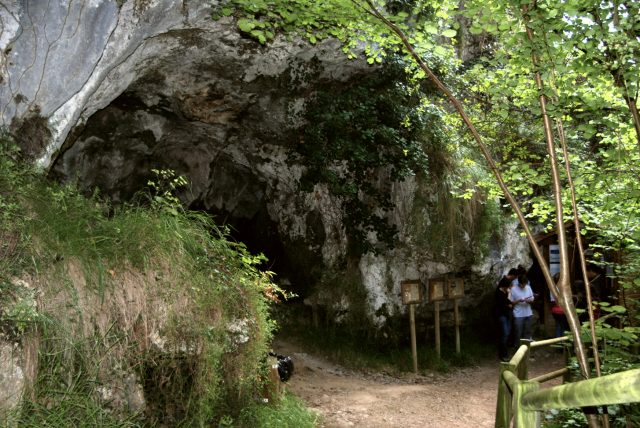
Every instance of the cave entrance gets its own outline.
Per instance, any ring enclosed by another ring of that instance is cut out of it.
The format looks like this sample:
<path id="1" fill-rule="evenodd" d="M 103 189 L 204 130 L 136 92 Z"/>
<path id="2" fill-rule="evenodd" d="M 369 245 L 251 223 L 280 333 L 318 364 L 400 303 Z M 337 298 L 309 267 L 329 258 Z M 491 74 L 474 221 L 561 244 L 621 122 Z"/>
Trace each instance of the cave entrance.
<path id="1" fill-rule="evenodd" d="M 211 215 L 219 226 L 228 226 L 232 240 L 244 243 L 251 254 L 263 254 L 269 259 L 258 268 L 276 273 L 274 280 L 283 289 L 305 297 L 318 274 L 321 246 L 288 238 L 285 227 L 274 220 L 267 207 L 273 197 L 287 201 L 276 187 L 281 180 L 291 180 L 283 154 L 286 150 L 263 135 L 263 130 L 256 128 L 265 121 L 257 120 L 254 113 L 236 118 L 238 123 L 221 123 L 217 119 L 210 122 L 197 121 L 185 113 L 184 100 L 158 93 L 150 105 L 150 93 L 155 93 L 148 86 L 149 79 L 142 78 L 107 106 L 87 119 L 86 123 L 74 131 L 52 165 L 50 176 L 59 181 L 76 181 L 83 192 L 91 195 L 97 187 L 101 194 L 117 204 L 130 200 L 154 178 L 151 170 L 173 170 L 176 175 L 185 176 L 190 183 L 189 188 L 176 195 L 190 208 Z M 320 214 L 302 213 L 300 221 L 312 226 L 317 243 L 325 239 Z M 296 189 L 291 189 L 290 198 L 298 198 Z"/>
<path id="2" fill-rule="evenodd" d="M 306 285 L 312 283 L 312 278 L 309 277 L 310 270 L 301 266 L 311 262 L 303 260 L 296 260 L 296 251 L 300 257 L 299 247 L 302 243 L 285 242 L 279 232 L 278 224 L 271 219 L 264 204 L 258 209 L 252 217 L 238 217 L 228 212 L 222 210 L 206 209 L 196 204 L 191 209 L 204 211 L 213 218 L 216 224 L 228 228 L 231 240 L 244 244 L 252 255 L 264 254 L 267 260 L 258 267 L 262 270 L 270 271 L 275 273 L 274 282 L 285 290 L 302 296 L 307 293 Z"/>

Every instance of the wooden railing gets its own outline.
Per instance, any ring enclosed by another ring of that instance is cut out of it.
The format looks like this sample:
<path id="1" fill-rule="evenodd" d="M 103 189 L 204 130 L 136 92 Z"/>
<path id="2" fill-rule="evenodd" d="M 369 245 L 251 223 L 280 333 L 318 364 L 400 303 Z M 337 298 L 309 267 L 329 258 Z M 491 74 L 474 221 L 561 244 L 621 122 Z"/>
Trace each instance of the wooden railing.
<path id="1" fill-rule="evenodd" d="M 509 428 L 512 421 L 515 428 L 540 427 L 540 411 L 551 409 L 574 408 L 640 402 L 640 369 L 630 370 L 601 377 L 565 384 L 540 390 L 541 383 L 560 377 L 566 382 L 569 370 L 565 367 L 528 380 L 528 364 L 530 349 L 562 343 L 568 340 L 567 336 L 558 338 L 541 341 L 522 341 L 521 345 L 509 362 L 501 363 L 495 423 L 495 428 Z"/>

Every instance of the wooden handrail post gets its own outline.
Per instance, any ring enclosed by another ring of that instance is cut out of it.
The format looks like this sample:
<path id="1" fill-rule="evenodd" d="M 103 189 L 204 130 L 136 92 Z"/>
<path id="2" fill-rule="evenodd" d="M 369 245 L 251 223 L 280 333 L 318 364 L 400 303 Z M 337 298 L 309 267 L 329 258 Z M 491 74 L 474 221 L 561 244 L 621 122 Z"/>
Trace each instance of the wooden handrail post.
<path id="1" fill-rule="evenodd" d="M 563 355 L 565 366 L 565 367 L 569 367 L 570 357 L 569 347 L 565 344 L 563 346 Z M 567 383 L 571 381 L 571 373 L 572 372 L 568 371 L 567 372 L 563 377 L 563 384 Z"/>
<path id="2" fill-rule="evenodd" d="M 513 399 L 515 409 L 514 410 L 514 428 L 531 428 L 540 426 L 540 415 L 538 411 L 525 409 L 522 404 L 523 397 L 527 394 L 539 390 L 539 383 L 526 381 L 521 381 L 517 383 Z"/>
<path id="3" fill-rule="evenodd" d="M 517 374 L 519 379 L 524 380 L 528 380 L 529 357 L 530 359 L 531 346 L 532 340 L 524 339 L 520 339 L 520 347 L 526 346 L 526 351 L 524 356 L 521 361 L 521 362 L 518 366 Z"/>
<path id="4" fill-rule="evenodd" d="M 527 395 L 522 403 L 527 409 L 538 410 L 585 407 L 590 406 L 598 406 L 640 402 L 640 369 L 633 369 L 597 378 L 593 378 L 549 388 Z"/>
<path id="5" fill-rule="evenodd" d="M 568 336 L 562 336 L 560 337 L 554 338 L 536 341 L 532 341 L 530 347 L 534 348 L 552 345 L 566 342 L 569 338 Z"/>
<path id="6" fill-rule="evenodd" d="M 562 342 L 568 338 L 557 339 L 552 339 L 538 343 L 522 340 L 520 346 L 509 362 L 500 364 L 500 370 L 496 411 L 495 428 L 510 428 L 512 420 L 515 428 L 540 427 L 541 411 L 549 409 L 581 408 L 631 403 L 640 403 L 640 369 L 633 369 L 604 376 L 561 385 L 540 390 L 540 383 L 566 374 L 570 371 L 566 367 L 537 377 L 527 381 L 528 361 L 530 348 Z M 603 418 L 605 425 L 608 421 L 606 413 Z M 569 355 L 565 347 L 565 356 Z"/>
<path id="7" fill-rule="evenodd" d="M 566 367 L 563 368 L 552 372 L 549 372 L 531 379 L 528 380 L 542 383 L 561 376 L 564 378 L 570 370 Z"/>
<path id="8" fill-rule="evenodd" d="M 515 370 L 515 365 L 508 362 L 502 362 L 500 365 L 500 370 L 498 390 L 496 410 L 495 428 L 509 428 L 512 415 L 512 396 L 511 391 L 504 378 L 504 372 L 508 371 L 513 373 Z"/>

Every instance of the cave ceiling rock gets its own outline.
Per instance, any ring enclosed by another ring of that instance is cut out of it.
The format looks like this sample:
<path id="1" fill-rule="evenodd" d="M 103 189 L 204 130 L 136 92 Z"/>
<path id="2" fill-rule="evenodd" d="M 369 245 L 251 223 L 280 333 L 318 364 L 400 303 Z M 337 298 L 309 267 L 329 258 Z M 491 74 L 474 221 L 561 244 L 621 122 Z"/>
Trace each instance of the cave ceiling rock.
<path id="1" fill-rule="evenodd" d="M 365 61 L 346 61 L 334 39 L 312 45 L 279 37 L 266 48 L 242 37 L 230 19 L 213 22 L 207 3 L 160 0 L 149 2 L 130 1 L 46 2 L 35 0 L 13 0 L 0 7 L 2 78 L 0 86 L 0 124 L 8 126 L 35 113 L 46 120 L 50 138 L 37 154 L 41 167 L 51 168 L 55 161 L 59 178 L 76 179 L 85 190 L 98 186 L 117 201 L 131 197 L 143 173 L 163 157 L 189 176 L 192 187 L 181 195 L 187 204 L 199 199 L 205 207 L 221 209 L 239 217 L 251 218 L 260 202 L 267 201 L 269 216 L 290 239 L 302 239 L 307 235 L 306 210 L 328 211 L 320 216 L 329 244 L 321 247 L 325 260 L 337 260 L 346 247 L 339 206 L 324 189 L 294 197 L 301 168 L 287 165 L 287 153 L 276 146 L 288 143 L 283 130 L 302 126 L 305 101 L 319 82 L 345 81 L 369 67 Z"/>
<path id="2" fill-rule="evenodd" d="M 272 119 L 261 123 L 268 131 L 277 132 L 283 123 L 280 109 L 274 109 L 269 96 L 260 97 L 260 87 L 266 78 L 276 79 L 288 73 L 287 79 L 302 88 L 307 84 L 304 70 L 291 68 L 291 64 L 321 63 L 316 79 L 344 80 L 353 75 L 353 69 L 363 69 L 362 62 L 346 61 L 336 53 L 336 41 L 326 41 L 312 47 L 301 41 L 276 40 L 268 49 L 241 37 L 230 18 L 214 22 L 211 18 L 211 5 L 207 2 L 186 2 L 175 0 L 159 0 L 148 2 L 133 0 L 119 2 L 106 0 L 45 2 L 38 0 L 9 0 L 0 7 L 0 64 L 2 68 L 0 86 L 0 125 L 9 126 L 15 121 L 36 114 L 48 120 L 51 141 L 39 152 L 39 165 L 49 168 L 71 131 L 84 123 L 99 110 L 104 108 L 129 88 L 139 86 L 144 102 L 151 106 L 167 98 L 180 103 L 180 113 L 195 121 L 217 124 L 234 121 L 234 113 L 252 103 Z M 216 90 L 225 92 L 218 98 L 210 96 Z M 300 106 L 301 100 L 293 99 L 291 107 Z M 236 91 L 225 90 L 225 85 L 235 85 Z M 153 82 L 147 85 L 142 84 L 145 77 Z"/>

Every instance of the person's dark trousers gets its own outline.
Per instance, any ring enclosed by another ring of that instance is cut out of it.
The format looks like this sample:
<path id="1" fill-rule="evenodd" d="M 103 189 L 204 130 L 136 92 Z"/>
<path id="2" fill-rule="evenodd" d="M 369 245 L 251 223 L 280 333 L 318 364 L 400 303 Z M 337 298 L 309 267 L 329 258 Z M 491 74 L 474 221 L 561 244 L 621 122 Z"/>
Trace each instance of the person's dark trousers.
<path id="1" fill-rule="evenodd" d="M 520 339 L 532 339 L 532 316 L 527 316 L 525 317 L 514 317 L 515 339 L 515 343 L 516 347 L 520 347 Z"/>
<path id="2" fill-rule="evenodd" d="M 500 359 L 506 361 L 508 358 L 508 342 L 511 331 L 511 320 L 509 316 L 503 315 L 498 318 L 499 338 L 498 351 Z"/>
<path id="3" fill-rule="evenodd" d="M 553 317 L 555 321 L 555 337 L 560 337 L 564 335 L 566 331 L 569 331 L 569 325 L 566 316 L 563 314 L 558 314 L 552 313 Z"/>

